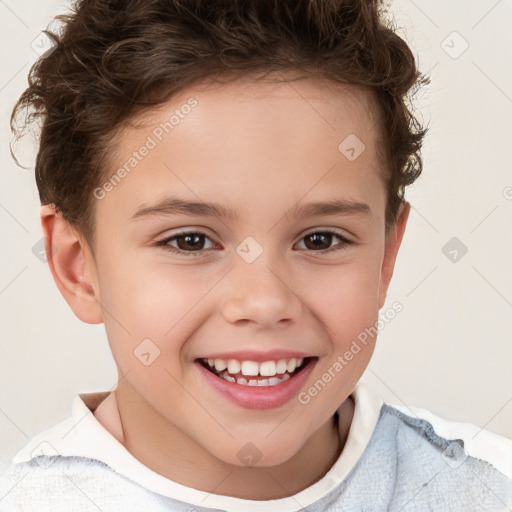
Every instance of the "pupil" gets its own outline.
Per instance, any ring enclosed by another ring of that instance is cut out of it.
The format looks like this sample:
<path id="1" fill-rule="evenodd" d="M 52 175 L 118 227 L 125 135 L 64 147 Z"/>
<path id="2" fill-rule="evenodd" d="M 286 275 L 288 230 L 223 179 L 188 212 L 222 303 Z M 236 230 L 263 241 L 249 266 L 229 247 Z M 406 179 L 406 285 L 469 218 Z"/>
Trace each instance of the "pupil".
<path id="1" fill-rule="evenodd" d="M 305 238 L 308 240 L 312 240 L 316 241 L 313 244 L 313 248 L 327 248 L 330 246 L 330 242 L 332 237 L 333 236 L 327 233 L 322 233 L 320 234 L 312 234 Z M 320 239 L 324 239 L 324 245 L 326 245 L 326 247 L 320 247 L 322 243 L 318 244 L 317 243 Z M 329 239 L 327 244 L 325 244 L 325 238 Z"/>
<path id="2" fill-rule="evenodd" d="M 201 244 L 198 242 L 202 239 L 202 235 L 194 234 L 187 234 L 189 235 L 184 235 L 178 238 L 178 245 L 180 249 L 184 249 L 184 250 L 192 248 L 193 249 L 201 248 Z M 186 240 L 186 245 L 181 243 L 182 240 Z M 189 242 L 190 238 L 191 239 L 195 240 L 191 243 Z"/>

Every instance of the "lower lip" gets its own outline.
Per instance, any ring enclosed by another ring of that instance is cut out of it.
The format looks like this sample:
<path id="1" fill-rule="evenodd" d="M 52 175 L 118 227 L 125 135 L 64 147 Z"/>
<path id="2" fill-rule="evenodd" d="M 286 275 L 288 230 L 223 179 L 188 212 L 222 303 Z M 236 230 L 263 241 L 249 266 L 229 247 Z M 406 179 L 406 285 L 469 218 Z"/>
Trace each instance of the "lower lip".
<path id="1" fill-rule="evenodd" d="M 285 381 L 274 386 L 263 386 L 265 387 L 239 385 L 235 382 L 229 382 L 206 369 L 198 362 L 194 363 L 198 366 L 200 372 L 208 383 L 212 387 L 237 405 L 249 409 L 270 409 L 279 407 L 285 404 L 298 394 L 314 367 L 318 358 L 314 358 L 307 363 L 300 371 Z"/>

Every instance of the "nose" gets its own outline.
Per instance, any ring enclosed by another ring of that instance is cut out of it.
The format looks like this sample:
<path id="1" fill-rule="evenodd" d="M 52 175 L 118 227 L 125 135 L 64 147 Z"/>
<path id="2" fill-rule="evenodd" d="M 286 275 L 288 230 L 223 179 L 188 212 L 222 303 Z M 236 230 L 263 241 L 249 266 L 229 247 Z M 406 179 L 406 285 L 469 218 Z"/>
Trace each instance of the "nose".
<path id="1" fill-rule="evenodd" d="M 225 299 L 222 303 L 222 313 L 227 322 L 234 324 L 243 324 L 252 323 L 259 328 L 274 328 L 280 325 L 295 323 L 303 312 L 303 304 L 290 279 L 289 273 L 284 271 L 281 265 L 270 264 L 266 258 L 261 257 L 250 264 L 241 259 L 237 261 L 227 277 L 224 284 L 223 292 Z"/>

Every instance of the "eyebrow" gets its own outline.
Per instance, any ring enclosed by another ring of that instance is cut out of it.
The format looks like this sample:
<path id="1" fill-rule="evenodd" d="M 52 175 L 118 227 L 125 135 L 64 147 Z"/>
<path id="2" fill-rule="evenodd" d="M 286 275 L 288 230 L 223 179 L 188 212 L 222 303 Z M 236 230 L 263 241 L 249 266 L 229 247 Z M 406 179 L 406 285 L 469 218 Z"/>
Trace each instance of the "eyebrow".
<path id="1" fill-rule="evenodd" d="M 132 220 L 138 219 L 150 216 L 167 216 L 181 214 L 195 216 L 214 216 L 223 219 L 236 220 L 239 216 L 239 210 L 218 203 L 198 201 L 188 201 L 173 196 L 164 198 L 152 205 L 142 204 L 131 217 Z M 343 199 L 335 199 L 329 201 L 308 203 L 303 205 L 297 204 L 288 211 L 284 216 L 288 219 L 299 217 L 326 216 L 361 214 L 371 216 L 372 213 L 370 207 L 365 203 Z"/>

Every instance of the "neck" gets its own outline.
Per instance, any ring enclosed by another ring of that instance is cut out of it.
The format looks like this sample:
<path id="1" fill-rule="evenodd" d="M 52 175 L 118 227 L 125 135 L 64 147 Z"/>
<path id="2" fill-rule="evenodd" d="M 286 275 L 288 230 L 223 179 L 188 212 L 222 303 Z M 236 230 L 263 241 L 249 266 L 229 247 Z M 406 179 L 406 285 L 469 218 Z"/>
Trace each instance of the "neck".
<path id="1" fill-rule="evenodd" d="M 164 418 L 140 397 L 132 387 L 119 387 L 102 403 L 103 409 L 94 413 L 97 418 L 126 448 L 137 459 L 152 470 L 167 478 L 185 486 L 217 494 L 252 500 L 268 500 L 284 498 L 302 491 L 323 477 L 338 459 L 344 447 L 352 420 L 354 406 L 352 398 L 348 397 L 339 409 L 339 419 L 335 415 L 328 419 L 291 458 L 280 464 L 268 467 L 242 467 L 229 464 L 217 458 L 200 446 L 184 432 Z M 199 474 L 197 467 L 203 468 Z"/>

